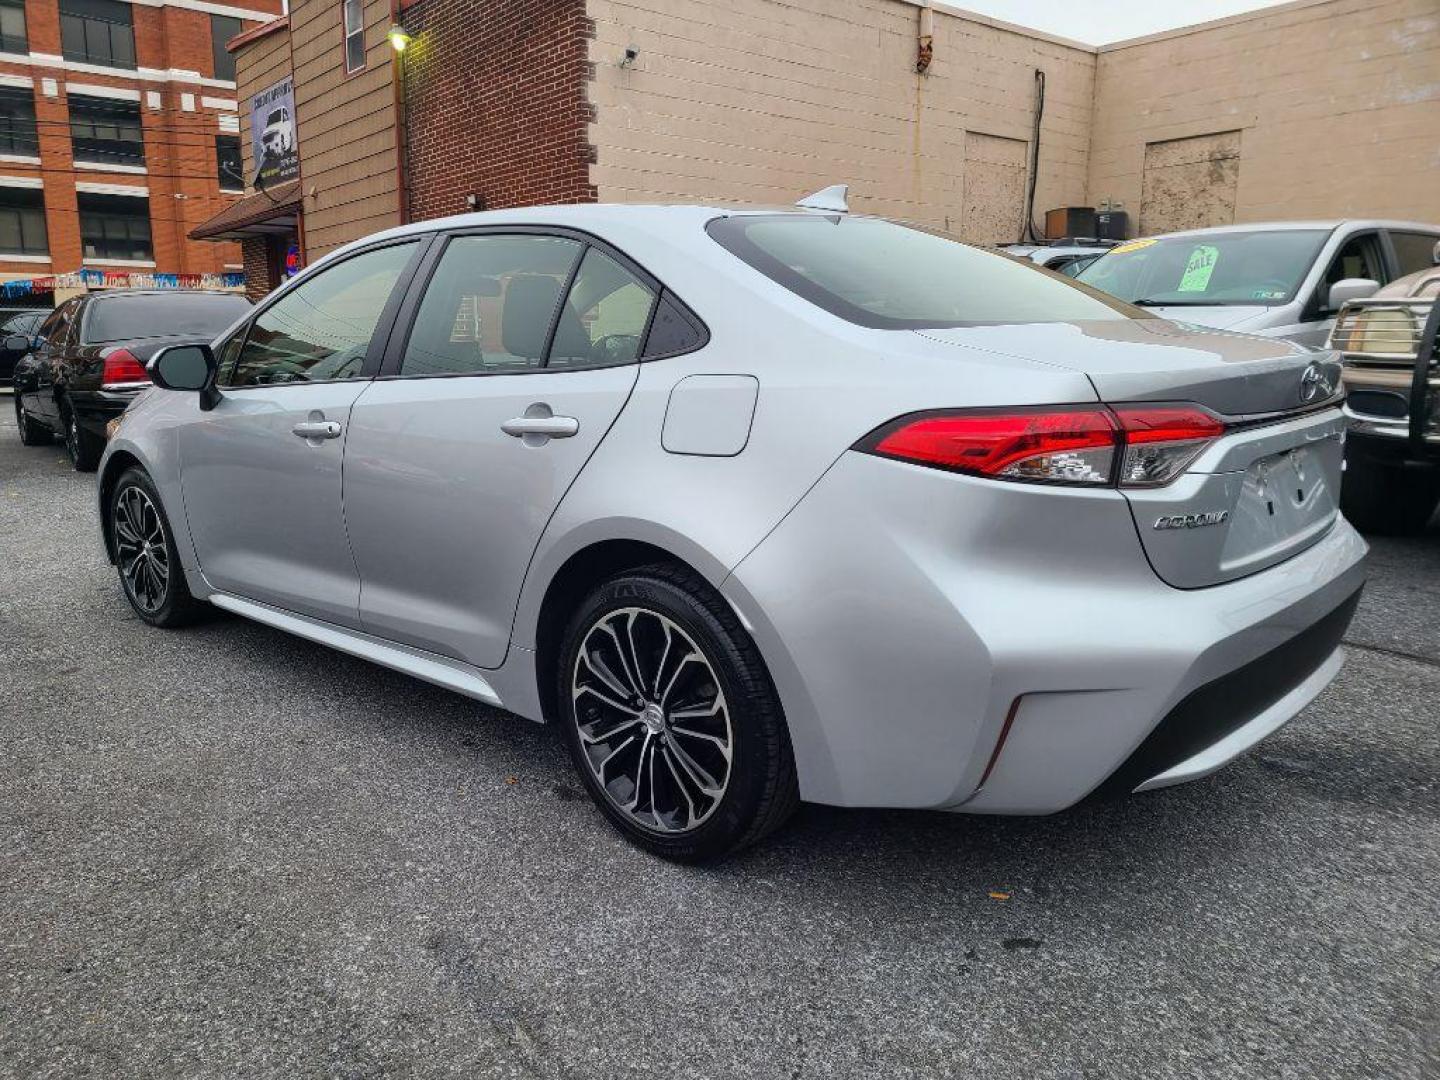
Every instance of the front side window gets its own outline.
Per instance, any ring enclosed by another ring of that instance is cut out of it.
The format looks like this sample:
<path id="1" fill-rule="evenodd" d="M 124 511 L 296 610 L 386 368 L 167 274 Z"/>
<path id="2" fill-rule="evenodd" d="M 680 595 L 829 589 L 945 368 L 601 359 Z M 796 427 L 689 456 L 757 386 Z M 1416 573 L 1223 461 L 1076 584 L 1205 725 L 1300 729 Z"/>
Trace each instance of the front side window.
<path id="1" fill-rule="evenodd" d="M 1440 262 L 1440 235 L 1392 231 L 1390 235 L 1397 259 L 1400 277 L 1433 267 Z"/>
<path id="2" fill-rule="evenodd" d="M 363 0 L 343 0 L 344 38 L 345 63 L 347 72 L 354 72 L 363 68 L 366 63 L 364 37 Z"/>
<path id="3" fill-rule="evenodd" d="M 405 242 L 355 255 L 297 285 L 256 317 L 234 362 L 221 368 L 221 385 L 233 387 L 263 386 L 361 377 L 369 346 L 389 297 L 416 249 L 416 242 Z"/>
<path id="4" fill-rule="evenodd" d="M 609 256 L 593 246 L 587 251 L 565 303 L 561 309 L 546 367 L 608 366 L 633 362 L 638 358 L 656 293 Z"/>
<path id="5" fill-rule="evenodd" d="M 136 68 L 133 26 L 130 4 L 114 0 L 60 0 L 62 51 L 64 59 L 77 62 L 130 69 Z"/>
<path id="6" fill-rule="evenodd" d="M 107 195 L 79 192 L 77 198 L 83 255 L 87 259 L 149 262 L 153 257 L 148 198 Z"/>
<path id="7" fill-rule="evenodd" d="M 534 235 L 459 236 L 450 241 L 425 291 L 401 366 L 401 375 L 476 374 L 521 371 L 540 367 L 559 300 L 583 247 L 579 241 L 562 237 Z"/>
<path id="8" fill-rule="evenodd" d="M 68 100 L 73 153 L 75 161 L 135 167 L 145 165 L 145 154 L 139 102 L 70 95 Z"/>
<path id="9" fill-rule="evenodd" d="M 244 182 L 240 136 L 220 134 L 215 137 L 217 169 L 219 187 L 225 191 L 244 191 Z"/>
<path id="10" fill-rule="evenodd" d="M 28 52 L 28 39 L 25 12 L 23 0 L 0 0 L 0 51 L 24 55 Z"/>
<path id="11" fill-rule="evenodd" d="M 1329 235 L 1326 230 L 1289 229 L 1198 233 L 1136 240 L 1115 247 L 1079 272 L 1078 281 L 1128 301 L 1146 306 L 1283 305 L 1293 300 Z"/>
<path id="12" fill-rule="evenodd" d="M 914 329 L 986 324 L 1126 319 L 1144 316 L 1119 302 L 1001 253 L 975 248 L 945 236 L 875 218 L 809 214 L 770 214 L 721 217 L 710 222 L 706 230 L 723 247 L 785 288 L 833 314 L 858 325 L 880 329 Z"/>
<path id="13" fill-rule="evenodd" d="M 236 68 L 235 57 L 226 49 L 227 42 L 242 32 L 243 25 L 240 19 L 230 16 L 211 14 L 210 19 L 211 23 L 212 51 L 215 78 L 234 82 L 236 78 Z"/>
<path id="14" fill-rule="evenodd" d="M 33 256 L 48 255 L 48 240 L 44 204 L 44 192 L 40 189 L 2 187 L 0 191 L 0 253 Z"/>

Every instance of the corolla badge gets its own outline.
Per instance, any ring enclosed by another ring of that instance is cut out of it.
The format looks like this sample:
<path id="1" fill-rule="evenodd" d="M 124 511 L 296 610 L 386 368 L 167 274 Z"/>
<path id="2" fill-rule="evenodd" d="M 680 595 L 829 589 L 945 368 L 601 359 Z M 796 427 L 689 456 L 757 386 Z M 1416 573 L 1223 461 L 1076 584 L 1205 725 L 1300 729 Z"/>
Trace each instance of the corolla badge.
<path id="1" fill-rule="evenodd" d="M 1221 524 L 1228 520 L 1229 512 L 1225 510 L 1218 510 L 1187 514 L 1165 515 L 1158 518 L 1153 525 L 1154 530 L 1192 529 Z"/>
<path id="2" fill-rule="evenodd" d="M 1311 362 L 1300 377 L 1300 401 L 1305 404 L 1330 398 L 1334 391 L 1334 386 L 1320 362 Z"/>

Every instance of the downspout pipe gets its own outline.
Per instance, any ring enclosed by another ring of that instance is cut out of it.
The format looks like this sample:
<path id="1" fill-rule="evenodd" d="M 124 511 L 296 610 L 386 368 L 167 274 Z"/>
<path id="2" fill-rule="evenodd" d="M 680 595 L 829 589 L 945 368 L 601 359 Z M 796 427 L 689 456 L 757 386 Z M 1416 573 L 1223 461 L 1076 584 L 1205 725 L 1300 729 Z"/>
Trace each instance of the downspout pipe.
<path id="1" fill-rule="evenodd" d="M 1019 239 L 1020 243 L 1034 243 L 1044 241 L 1043 230 L 1036 230 L 1034 223 L 1034 204 L 1037 184 L 1041 134 L 1045 100 L 1046 76 L 1042 69 L 1037 68 L 1034 73 L 1035 83 L 1035 99 L 1031 137 L 1029 145 L 1028 175 L 1024 208 L 1024 221 Z"/>

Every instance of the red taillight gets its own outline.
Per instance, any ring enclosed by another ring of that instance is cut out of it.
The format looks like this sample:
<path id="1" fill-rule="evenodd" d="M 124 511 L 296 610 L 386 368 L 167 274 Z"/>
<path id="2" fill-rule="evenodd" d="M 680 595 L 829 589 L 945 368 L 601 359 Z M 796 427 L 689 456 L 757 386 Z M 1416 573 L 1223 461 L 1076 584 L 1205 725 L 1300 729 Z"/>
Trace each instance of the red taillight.
<path id="1" fill-rule="evenodd" d="M 962 411 L 919 415 L 892 422 L 858 443 L 856 448 L 887 457 L 950 470 L 1003 479 L 1090 485 L 1152 486 L 1168 482 L 1189 465 L 1208 442 L 1224 433 L 1225 423 L 1198 406 L 1169 405 L 1161 406 L 1084 407 Z"/>
<path id="2" fill-rule="evenodd" d="M 116 348 L 104 357 L 102 375 L 102 389 L 111 389 L 150 381 L 149 375 L 145 367 L 134 355 L 124 348 Z"/>

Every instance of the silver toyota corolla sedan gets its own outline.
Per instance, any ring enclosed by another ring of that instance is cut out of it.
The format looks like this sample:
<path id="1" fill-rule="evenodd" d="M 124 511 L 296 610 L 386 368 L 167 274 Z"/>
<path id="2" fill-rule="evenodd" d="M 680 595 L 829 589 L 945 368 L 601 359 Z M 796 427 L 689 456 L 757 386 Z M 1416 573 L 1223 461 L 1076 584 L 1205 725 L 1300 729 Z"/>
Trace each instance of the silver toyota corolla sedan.
<path id="1" fill-rule="evenodd" d="M 1362 584 L 1365 545 L 1337 511 L 1344 432 L 1336 357 L 1287 343 L 1179 326 L 1048 272 L 914 228 L 845 212 L 832 198 L 789 211 L 589 205 L 482 213 L 400 227 L 337 250 L 272 295 L 210 347 L 173 347 L 151 363 L 154 381 L 110 439 L 98 485 L 105 543 L 135 613 L 154 626 L 179 626 L 210 604 L 561 728 L 584 784 L 619 831 L 654 853 L 683 861 L 716 857 L 767 834 L 803 799 L 832 804 L 1041 815 L 1099 795 L 1155 788 L 1209 774 L 1285 723 L 1331 680 Z"/>

